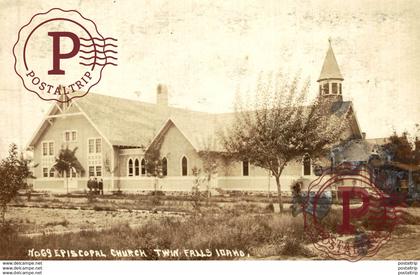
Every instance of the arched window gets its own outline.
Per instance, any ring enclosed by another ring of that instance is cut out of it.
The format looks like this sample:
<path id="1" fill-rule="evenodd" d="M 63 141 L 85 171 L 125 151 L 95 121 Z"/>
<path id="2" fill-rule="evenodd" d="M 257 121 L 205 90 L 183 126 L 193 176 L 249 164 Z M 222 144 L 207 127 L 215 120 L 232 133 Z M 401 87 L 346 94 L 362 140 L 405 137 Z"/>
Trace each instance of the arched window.
<path id="1" fill-rule="evenodd" d="M 163 176 L 167 176 L 167 160 L 165 156 L 162 160 L 162 174 Z"/>
<path id="2" fill-rule="evenodd" d="M 249 161 L 243 161 L 242 164 L 242 175 L 245 176 L 249 176 Z"/>
<path id="3" fill-rule="evenodd" d="M 145 159 L 142 159 L 141 162 L 141 175 L 146 175 L 146 163 Z"/>
<path id="4" fill-rule="evenodd" d="M 135 167 L 134 172 L 135 176 L 139 176 L 140 174 L 140 170 L 139 161 L 136 157 L 134 164 L 134 169 Z"/>
<path id="5" fill-rule="evenodd" d="M 311 160 L 309 155 L 307 154 L 305 154 L 303 158 L 303 175 L 308 176 L 306 175 L 311 175 Z"/>
<path id="6" fill-rule="evenodd" d="M 182 176 L 187 176 L 188 174 L 188 161 L 186 157 L 184 156 L 183 155 L 181 163 L 182 169 Z"/>
<path id="7" fill-rule="evenodd" d="M 131 159 L 129 159 L 128 164 L 128 176 L 133 176 L 133 160 Z"/>

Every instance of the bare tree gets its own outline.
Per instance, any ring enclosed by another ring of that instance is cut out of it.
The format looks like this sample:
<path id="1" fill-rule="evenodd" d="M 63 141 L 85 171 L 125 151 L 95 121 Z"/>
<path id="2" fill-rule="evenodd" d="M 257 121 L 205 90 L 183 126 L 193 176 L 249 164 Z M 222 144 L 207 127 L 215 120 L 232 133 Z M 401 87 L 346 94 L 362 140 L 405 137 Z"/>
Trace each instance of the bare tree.
<path id="1" fill-rule="evenodd" d="M 334 110 L 335 102 L 319 97 L 312 101 L 308 100 L 309 85 L 307 81 L 301 88 L 299 77 L 295 77 L 289 84 L 281 75 L 272 76 L 270 74 L 264 82 L 260 76 L 256 90 L 255 101 L 242 101 L 238 95 L 235 107 L 235 114 L 234 124 L 223 133 L 223 142 L 225 148 L 236 160 L 247 161 L 256 166 L 270 170 L 275 179 L 277 187 L 280 211 L 283 212 L 283 208 L 280 177 L 286 166 L 293 161 L 301 161 L 304 155 L 308 154 L 312 160 L 325 156 L 330 150 L 329 146 L 338 141 L 346 126 L 346 120 L 347 114 L 336 115 Z"/>
<path id="2" fill-rule="evenodd" d="M 199 151 L 199 155 L 201 160 L 202 160 L 202 170 L 200 170 L 200 174 L 202 172 L 205 177 L 207 192 L 207 203 L 208 203 L 211 195 L 210 192 L 210 184 L 214 176 L 217 174 L 219 165 L 219 161 L 222 157 L 222 153 L 212 150 L 211 145 L 211 140 L 209 137 L 209 139 L 205 141 L 205 143 L 204 150 Z"/>
<path id="3" fill-rule="evenodd" d="M 104 159 L 103 164 L 105 171 L 106 171 L 112 175 L 112 185 L 111 183 L 112 189 L 114 186 L 114 176 L 115 172 L 119 170 L 119 166 L 118 163 L 112 167 L 112 162 L 110 159 L 108 154 L 105 154 L 105 158 Z M 120 184 L 119 180 L 118 179 L 117 186 L 119 193 L 121 188 Z"/>

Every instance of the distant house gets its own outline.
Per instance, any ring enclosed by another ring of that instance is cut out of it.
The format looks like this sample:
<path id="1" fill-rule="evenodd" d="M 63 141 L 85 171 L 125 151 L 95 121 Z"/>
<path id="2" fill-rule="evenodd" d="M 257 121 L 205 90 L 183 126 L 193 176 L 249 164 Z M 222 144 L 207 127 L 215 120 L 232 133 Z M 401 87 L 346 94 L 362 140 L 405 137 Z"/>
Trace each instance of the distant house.
<path id="1" fill-rule="evenodd" d="M 168 106 L 169 96 L 167 88 L 161 84 L 157 88 L 157 102 L 154 104 L 90 93 L 85 97 L 66 103 L 53 103 L 50 109 L 30 141 L 29 146 L 33 151 L 35 163 L 40 163 L 35 169 L 34 189 L 58 192 L 65 190 L 65 182 L 62 176 L 69 177 L 69 190 L 84 190 L 89 177 L 103 178 L 105 192 L 120 190 L 127 192 L 146 192 L 156 189 L 169 192 L 191 191 L 194 178 L 192 171 L 193 167 L 202 168 L 204 162 L 199 152 L 208 151 L 222 154 L 223 150 L 217 132 L 233 122 L 234 113 L 217 114 L 194 111 Z M 275 182 L 268 171 L 254 166 L 247 162 L 238 162 L 227 160 L 220 157 L 218 161 L 218 170 L 210 187 L 214 190 L 257 192 L 276 191 Z M 344 135 L 348 137 L 363 138 L 351 101 L 342 101 L 343 87 L 343 79 L 330 44 L 318 81 L 320 96 L 332 99 L 330 113 L 348 121 L 348 128 Z M 289 186 L 293 180 L 302 177 L 310 179 L 315 177 L 311 157 L 305 154 L 299 162 L 294 162 L 287 166 L 282 176 L 283 190 L 290 191 Z M 73 148 L 78 146 L 77 157 L 83 169 L 73 171 L 67 175 L 58 175 L 53 166 L 59 150 L 66 147 Z M 145 150 L 158 146 L 163 163 L 162 177 L 156 187 L 154 180 L 146 174 Z"/>
<path id="2" fill-rule="evenodd" d="M 382 147 L 390 141 L 386 138 L 378 138 L 376 139 L 364 139 L 352 140 L 344 145 L 336 147 L 332 150 L 331 158 L 331 166 L 334 174 L 334 167 L 352 166 L 352 169 L 362 171 L 376 187 L 388 193 L 406 193 L 411 192 L 411 194 L 420 193 L 420 165 L 402 163 L 391 160 Z M 351 181 L 343 182 L 343 185 L 358 186 L 367 186 L 356 179 L 352 179 Z"/>

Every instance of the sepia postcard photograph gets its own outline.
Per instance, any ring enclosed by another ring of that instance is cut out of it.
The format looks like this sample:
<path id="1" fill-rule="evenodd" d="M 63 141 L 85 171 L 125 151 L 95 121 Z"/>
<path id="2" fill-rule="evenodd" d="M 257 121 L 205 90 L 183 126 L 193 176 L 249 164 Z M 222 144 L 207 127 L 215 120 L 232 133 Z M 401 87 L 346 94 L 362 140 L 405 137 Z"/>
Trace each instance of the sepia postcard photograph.
<path id="1" fill-rule="evenodd" d="M 15 0 L 0 0 L 0 96 L 0 274 L 16 275 L 67 274 L 128 274 L 149 273 L 204 274 L 244 272 L 257 273 L 267 272 L 330 274 L 380 273 L 384 274 L 417 275 L 420 261 L 420 54 L 420 0 L 263 0 L 158 0 L 154 1 L 116 0 Z"/>

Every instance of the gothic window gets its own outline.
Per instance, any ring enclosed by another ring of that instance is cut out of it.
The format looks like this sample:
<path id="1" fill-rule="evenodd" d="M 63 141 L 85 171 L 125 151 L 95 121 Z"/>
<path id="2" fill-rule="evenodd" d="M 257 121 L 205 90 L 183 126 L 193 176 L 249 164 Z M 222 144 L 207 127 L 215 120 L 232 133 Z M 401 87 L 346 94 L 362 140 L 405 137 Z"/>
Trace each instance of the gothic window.
<path id="1" fill-rule="evenodd" d="M 311 175 L 311 160 L 309 155 L 307 154 L 305 154 L 303 158 L 303 175 L 308 176 L 306 175 Z"/>
<path id="2" fill-rule="evenodd" d="M 133 160 L 131 159 L 129 159 L 128 164 L 128 176 L 133 176 Z"/>
<path id="3" fill-rule="evenodd" d="M 242 164 L 242 175 L 245 176 L 249 176 L 249 161 L 243 161 Z"/>
<path id="4" fill-rule="evenodd" d="M 188 161 L 186 157 L 184 156 L 182 159 L 181 163 L 182 169 L 182 176 L 187 176 L 188 174 Z"/>
<path id="5" fill-rule="evenodd" d="M 140 174 L 140 168 L 139 164 L 140 164 L 138 159 L 136 157 L 134 164 L 135 169 L 133 170 L 135 171 L 134 174 L 135 176 L 139 176 Z"/>
<path id="6" fill-rule="evenodd" d="M 167 160 L 165 156 L 162 160 L 162 174 L 163 176 L 167 176 Z"/>
<path id="7" fill-rule="evenodd" d="M 141 162 L 141 175 L 146 175 L 146 163 L 145 159 L 142 159 Z"/>

